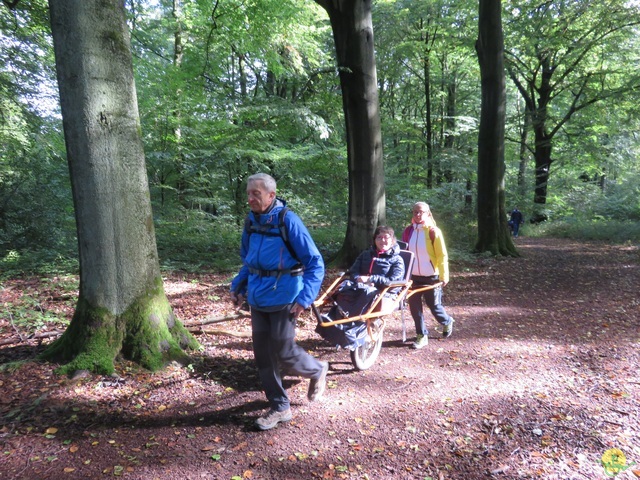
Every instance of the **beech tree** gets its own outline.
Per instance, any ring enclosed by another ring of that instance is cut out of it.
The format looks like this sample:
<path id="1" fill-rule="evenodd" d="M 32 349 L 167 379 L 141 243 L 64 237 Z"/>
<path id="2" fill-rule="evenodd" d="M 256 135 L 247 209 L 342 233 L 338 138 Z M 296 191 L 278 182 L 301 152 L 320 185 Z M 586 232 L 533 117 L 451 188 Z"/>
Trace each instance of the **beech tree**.
<path id="1" fill-rule="evenodd" d="M 164 292 L 160 272 L 140 128 L 129 36 L 123 2 L 119 0 L 50 0 L 51 23 L 66 147 L 75 209 L 80 267 L 79 298 L 73 318 L 65 333 L 44 352 L 45 358 L 68 362 L 60 371 L 68 373 L 78 370 L 88 370 L 99 373 L 112 373 L 115 359 L 118 353 L 152 370 L 161 368 L 168 360 L 186 360 L 185 348 L 195 348 L 198 344 L 175 317 Z"/>
<path id="2" fill-rule="evenodd" d="M 636 28 L 640 23 L 640 8 L 636 3 L 623 0 L 607 0 L 599 2 L 580 2 L 572 1 L 536 2 L 522 0 L 508 3 L 509 47 L 506 53 L 506 64 L 509 75 L 524 100 L 526 124 L 533 130 L 533 145 L 529 146 L 535 161 L 535 183 L 534 204 L 546 204 L 548 184 L 554 159 L 552 155 L 554 139 L 563 130 L 574 115 L 598 102 L 616 100 L 638 88 L 640 77 L 635 70 L 621 70 L 620 66 L 627 61 L 632 64 L 638 48 L 630 39 L 636 35 Z"/>
<path id="3" fill-rule="evenodd" d="M 346 238 L 336 261 L 340 265 L 350 265 L 360 252 L 369 245 L 375 228 L 385 221 L 385 195 L 382 141 L 371 7 L 371 0 L 316 0 L 328 13 L 333 31 L 342 95 L 343 110 L 345 115 L 349 190 L 349 203 Z"/>
<path id="4" fill-rule="evenodd" d="M 481 73 L 481 114 L 478 141 L 478 196 L 477 200 L 478 216 L 478 237 L 475 249 L 479 252 L 489 251 L 495 254 L 507 255 L 516 253 L 507 226 L 506 219 L 504 181 L 505 166 L 504 157 L 504 142 L 506 97 L 505 92 L 504 49 L 501 15 L 501 0 L 479 0 L 479 28 L 476 46 Z"/>

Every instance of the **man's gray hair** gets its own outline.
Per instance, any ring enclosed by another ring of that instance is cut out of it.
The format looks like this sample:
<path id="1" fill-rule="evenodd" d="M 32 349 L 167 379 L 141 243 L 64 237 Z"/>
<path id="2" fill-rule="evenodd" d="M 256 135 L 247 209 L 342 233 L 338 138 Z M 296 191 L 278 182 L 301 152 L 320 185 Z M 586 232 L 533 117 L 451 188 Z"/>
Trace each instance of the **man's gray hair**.
<path id="1" fill-rule="evenodd" d="M 247 185 L 253 182 L 257 181 L 262 182 L 267 192 L 276 192 L 276 182 L 274 178 L 269 175 L 265 173 L 257 173 L 248 177 Z"/>

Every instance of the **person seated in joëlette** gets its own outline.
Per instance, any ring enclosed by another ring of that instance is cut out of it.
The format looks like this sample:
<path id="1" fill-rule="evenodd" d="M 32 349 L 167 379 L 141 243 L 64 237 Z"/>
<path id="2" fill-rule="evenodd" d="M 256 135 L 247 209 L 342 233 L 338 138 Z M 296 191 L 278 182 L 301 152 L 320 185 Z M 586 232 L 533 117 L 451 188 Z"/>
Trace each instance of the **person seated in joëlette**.
<path id="1" fill-rule="evenodd" d="M 404 261 L 399 254 L 400 250 L 393 228 L 386 226 L 378 226 L 374 232 L 372 246 L 361 253 L 349 270 L 352 280 L 357 283 L 375 287 L 381 290 L 396 281 L 401 281 L 405 279 L 405 268 Z M 394 306 L 396 288 L 386 292 L 380 304 L 383 311 Z"/>

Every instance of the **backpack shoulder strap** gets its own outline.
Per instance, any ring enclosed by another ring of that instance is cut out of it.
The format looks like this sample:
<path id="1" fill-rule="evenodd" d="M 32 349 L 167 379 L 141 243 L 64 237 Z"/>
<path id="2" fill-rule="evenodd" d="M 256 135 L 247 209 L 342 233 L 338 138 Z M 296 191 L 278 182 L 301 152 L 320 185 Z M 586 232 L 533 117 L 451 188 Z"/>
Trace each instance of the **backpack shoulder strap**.
<path id="1" fill-rule="evenodd" d="M 300 263 L 299 259 L 289 240 L 289 235 L 288 228 L 284 220 L 289 208 L 287 207 L 283 207 L 278 214 L 278 225 L 279 235 L 283 240 L 287 249 L 294 259 Z M 273 227 L 266 225 L 257 225 L 251 222 L 250 214 L 246 214 L 244 228 L 249 236 L 253 233 L 257 233 L 272 236 L 278 235 L 268 231 Z"/>
<path id="2" fill-rule="evenodd" d="M 429 237 L 433 245 L 436 237 L 436 232 L 434 228 L 433 227 L 429 227 Z"/>
<path id="3" fill-rule="evenodd" d="M 294 259 L 299 263 L 300 263 L 298 256 L 292 246 L 289 239 L 289 235 L 288 228 L 284 220 L 286 215 L 289 210 L 289 207 L 283 207 L 279 213 L 279 220 L 278 227 L 280 231 L 280 234 L 289 252 Z"/>

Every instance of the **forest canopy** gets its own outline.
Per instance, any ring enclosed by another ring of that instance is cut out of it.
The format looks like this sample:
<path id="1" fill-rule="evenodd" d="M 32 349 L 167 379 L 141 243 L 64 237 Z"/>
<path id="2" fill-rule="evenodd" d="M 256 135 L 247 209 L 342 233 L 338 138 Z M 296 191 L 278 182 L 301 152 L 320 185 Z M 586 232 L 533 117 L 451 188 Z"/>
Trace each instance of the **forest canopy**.
<path id="1" fill-rule="evenodd" d="M 162 266 L 233 268 L 238 260 L 226 250 L 235 249 L 245 211 L 244 178 L 257 171 L 267 171 L 278 179 L 279 193 L 309 223 L 325 254 L 336 252 L 345 234 L 348 200 L 345 129 L 331 27 L 326 12 L 314 2 L 257 0 L 248 2 L 126 2 L 145 154 Z M 562 1 L 541 4 L 525 0 L 503 4 L 503 23 L 506 72 L 505 185 L 507 210 L 517 206 L 527 218 L 548 219 L 547 225 L 529 228 L 529 233 L 552 231 L 565 235 L 605 236 L 621 241 L 637 239 L 633 223 L 640 220 L 638 145 L 638 27 L 640 8 L 633 2 L 610 0 L 604 2 Z M 473 45 L 477 36 L 477 1 L 378 1 L 372 7 L 384 158 L 387 222 L 398 229 L 408 221 L 410 204 L 419 199 L 429 202 L 456 250 L 470 250 L 475 230 L 477 141 L 480 112 L 479 68 Z M 0 8 L 0 253 L 4 271 L 36 250 L 52 261 L 75 261 L 75 223 L 58 102 L 47 2 L 38 0 Z"/>

